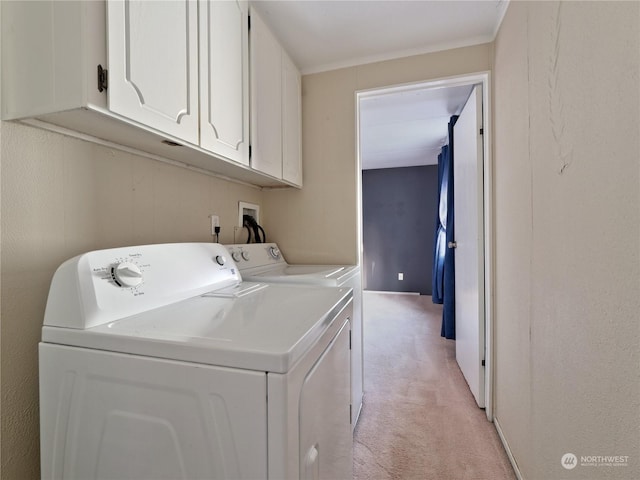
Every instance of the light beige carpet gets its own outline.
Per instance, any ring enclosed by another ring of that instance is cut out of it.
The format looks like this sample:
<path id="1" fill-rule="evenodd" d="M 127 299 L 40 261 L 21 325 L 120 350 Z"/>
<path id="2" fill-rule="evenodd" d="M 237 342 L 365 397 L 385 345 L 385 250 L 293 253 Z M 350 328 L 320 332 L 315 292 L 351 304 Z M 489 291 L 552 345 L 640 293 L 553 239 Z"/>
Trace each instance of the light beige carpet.
<path id="1" fill-rule="evenodd" d="M 430 296 L 384 294 L 365 292 L 364 301 L 365 393 L 364 407 L 354 436 L 354 480 L 398 479 L 471 480 L 490 480 L 515 479 L 514 473 L 493 424 L 487 421 L 484 410 L 478 408 L 456 362 L 454 341 L 446 340 L 440 336 L 442 306 L 432 304 Z"/>

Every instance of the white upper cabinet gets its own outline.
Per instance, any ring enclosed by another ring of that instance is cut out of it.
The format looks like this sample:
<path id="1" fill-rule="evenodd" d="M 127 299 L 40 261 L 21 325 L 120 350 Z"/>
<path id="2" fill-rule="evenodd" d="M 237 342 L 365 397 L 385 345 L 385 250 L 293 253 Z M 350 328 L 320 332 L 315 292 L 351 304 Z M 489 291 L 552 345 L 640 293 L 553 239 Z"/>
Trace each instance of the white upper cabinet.
<path id="1" fill-rule="evenodd" d="M 282 60 L 282 147 L 283 151 L 282 160 L 282 179 L 299 186 L 302 185 L 301 120 L 301 76 L 299 71 L 287 54 L 283 51 Z"/>
<path id="2" fill-rule="evenodd" d="M 249 71 L 248 48 L 248 4 L 243 1 L 211 1 L 199 0 L 200 40 L 200 121 L 201 147 L 243 164 L 249 165 Z"/>
<path id="3" fill-rule="evenodd" d="M 301 150 L 300 146 L 301 110 L 301 81 L 299 71 L 268 27 L 256 12 L 252 10 L 250 37 L 251 49 L 251 167 L 295 186 L 302 186 Z"/>
<path id="4" fill-rule="evenodd" d="M 282 176 L 282 136 L 281 120 L 282 88 L 281 90 L 282 49 L 277 40 L 258 15 L 254 12 L 251 19 L 251 115 L 251 166 L 255 169 L 278 178 Z"/>
<path id="5" fill-rule="evenodd" d="M 19 121 L 71 135 L 80 133 L 82 138 L 135 149 L 146 154 L 182 163 L 255 185 L 273 187 L 293 184 L 284 180 L 282 172 L 265 174 L 249 166 L 249 39 L 247 2 L 234 0 L 145 0 L 73 1 L 43 0 L 39 1 L 0 1 L 2 64 L 2 119 Z M 107 79 L 99 80 L 98 69 L 108 70 Z M 282 114 L 280 106 L 277 110 L 279 126 Z"/>
<path id="6" fill-rule="evenodd" d="M 2 46 L 2 120 L 36 117 L 54 112 L 62 112 L 84 107 L 107 109 L 107 93 L 98 91 L 97 78 L 97 65 L 107 67 L 106 28 L 106 8 L 104 2 L 89 2 L 53 1 L 0 1 Z"/>
<path id="7" fill-rule="evenodd" d="M 194 144 L 198 145 L 198 20 L 197 3 L 192 0 L 177 0 L 154 2 L 143 0 L 107 1 L 108 27 L 108 104 L 111 111 Z"/>

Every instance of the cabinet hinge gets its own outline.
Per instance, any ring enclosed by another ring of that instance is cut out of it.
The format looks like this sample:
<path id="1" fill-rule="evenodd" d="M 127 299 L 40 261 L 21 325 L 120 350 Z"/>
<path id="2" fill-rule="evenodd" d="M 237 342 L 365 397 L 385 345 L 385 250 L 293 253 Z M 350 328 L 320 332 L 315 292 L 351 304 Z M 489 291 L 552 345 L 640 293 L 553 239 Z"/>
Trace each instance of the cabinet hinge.
<path id="1" fill-rule="evenodd" d="M 484 129 L 482 128 L 479 129 L 479 134 L 482 135 L 483 135 L 484 131 Z"/>
<path id="2" fill-rule="evenodd" d="M 107 69 L 104 69 L 100 63 L 97 67 L 97 78 L 98 88 L 99 92 L 102 92 L 108 88 L 108 73 Z"/>

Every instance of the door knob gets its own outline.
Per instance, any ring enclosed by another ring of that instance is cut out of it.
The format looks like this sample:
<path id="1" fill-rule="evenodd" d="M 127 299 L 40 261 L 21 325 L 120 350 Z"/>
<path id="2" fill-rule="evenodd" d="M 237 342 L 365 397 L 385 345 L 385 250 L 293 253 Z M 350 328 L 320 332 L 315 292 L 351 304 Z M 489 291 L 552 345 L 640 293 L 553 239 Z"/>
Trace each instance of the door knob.
<path id="1" fill-rule="evenodd" d="M 449 249 L 453 249 L 457 248 L 457 242 L 453 241 L 449 242 L 448 243 L 448 247 Z"/>

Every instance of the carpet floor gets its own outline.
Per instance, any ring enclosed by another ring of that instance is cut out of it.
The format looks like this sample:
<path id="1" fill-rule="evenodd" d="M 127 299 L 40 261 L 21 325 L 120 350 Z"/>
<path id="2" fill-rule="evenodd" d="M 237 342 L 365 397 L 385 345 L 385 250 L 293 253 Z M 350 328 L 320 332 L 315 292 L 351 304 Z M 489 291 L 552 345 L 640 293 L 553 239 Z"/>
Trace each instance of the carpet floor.
<path id="1" fill-rule="evenodd" d="M 416 479 L 453 480 L 513 480 L 515 475 L 493 424 L 488 422 L 484 410 L 478 408 L 455 359 L 455 342 L 440 337 L 442 306 L 432 304 L 430 296 L 386 294 L 364 292 L 364 308 L 365 397 L 363 409 L 354 435 L 354 480 Z"/>

